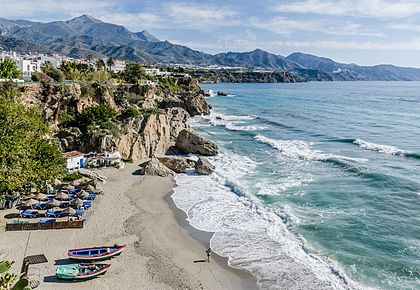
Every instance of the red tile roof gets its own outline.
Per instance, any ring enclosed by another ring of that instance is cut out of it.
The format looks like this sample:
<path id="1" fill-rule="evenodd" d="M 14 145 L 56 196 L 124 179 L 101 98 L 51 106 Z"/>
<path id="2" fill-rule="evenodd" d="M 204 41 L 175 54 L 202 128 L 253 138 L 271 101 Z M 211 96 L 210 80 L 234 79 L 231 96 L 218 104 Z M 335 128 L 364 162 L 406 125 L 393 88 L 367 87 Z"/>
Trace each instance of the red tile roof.
<path id="1" fill-rule="evenodd" d="M 65 152 L 64 154 L 66 158 L 76 157 L 79 156 L 83 156 L 84 154 L 78 151 L 68 151 L 70 152 Z"/>

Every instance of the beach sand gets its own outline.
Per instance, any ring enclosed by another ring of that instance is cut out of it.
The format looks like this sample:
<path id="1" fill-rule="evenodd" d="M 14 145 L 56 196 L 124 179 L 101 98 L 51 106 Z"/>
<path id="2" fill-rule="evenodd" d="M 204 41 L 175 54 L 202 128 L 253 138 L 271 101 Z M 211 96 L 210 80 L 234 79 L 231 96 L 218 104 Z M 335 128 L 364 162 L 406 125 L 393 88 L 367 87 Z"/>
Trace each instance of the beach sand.
<path id="1" fill-rule="evenodd" d="M 185 219 L 185 214 L 175 207 L 170 197 L 174 182 L 171 178 L 147 177 L 131 174 L 138 169 L 137 165 L 129 164 L 123 169 L 104 169 L 99 173 L 108 177 L 108 181 L 98 186 L 106 192 L 98 198 L 88 215 L 88 221 L 83 229 L 54 230 L 48 231 L 0 232 L 0 251 L 4 251 L 6 258 L 17 261 L 13 269 L 18 274 L 24 255 L 45 254 L 49 262 L 44 264 L 32 265 L 30 269 L 30 278 L 41 279 L 41 284 L 37 289 L 239 289 L 257 289 L 256 280 L 246 272 L 228 268 L 226 259 L 213 254 L 210 262 L 193 262 L 199 260 L 207 260 L 205 251 L 208 247 L 210 234 L 197 231 L 191 227 Z M 121 256 L 111 260 L 112 265 L 107 274 L 99 278 L 84 282 L 70 283 L 57 280 L 54 275 L 56 265 L 70 262 L 66 258 L 67 249 L 77 247 L 124 244 L 128 245 Z M 0 211 L 0 222 L 4 225 L 6 211 Z"/>

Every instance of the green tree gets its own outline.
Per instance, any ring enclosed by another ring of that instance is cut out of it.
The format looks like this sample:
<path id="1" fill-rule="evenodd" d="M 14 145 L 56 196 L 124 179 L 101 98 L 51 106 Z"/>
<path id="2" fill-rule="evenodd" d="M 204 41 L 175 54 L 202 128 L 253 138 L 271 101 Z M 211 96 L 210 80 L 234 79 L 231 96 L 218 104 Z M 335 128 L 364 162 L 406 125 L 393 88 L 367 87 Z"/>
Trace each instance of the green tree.
<path id="1" fill-rule="evenodd" d="M 128 83 L 132 83 L 132 84 L 136 83 L 140 80 L 146 79 L 146 72 L 142 65 L 137 63 L 129 63 L 128 65 L 127 63 L 125 70 L 121 72 L 121 75 L 124 80 Z"/>
<path id="2" fill-rule="evenodd" d="M 83 134 L 89 133 L 89 128 L 93 128 L 96 127 L 100 129 L 111 129 L 115 123 L 116 119 L 117 113 L 113 108 L 106 104 L 100 104 L 100 105 L 88 107 L 84 109 L 82 113 L 78 116 L 77 123 L 80 130 Z"/>
<path id="3" fill-rule="evenodd" d="M 48 61 L 47 61 L 43 63 L 41 67 L 42 72 L 49 76 L 50 77 L 55 81 L 58 82 L 62 82 L 64 79 L 64 75 L 62 71 L 54 67 L 52 63 Z"/>
<path id="4" fill-rule="evenodd" d="M 97 71 L 98 70 L 103 70 L 106 66 L 106 65 L 103 59 L 98 59 L 96 62 Z"/>
<path id="5" fill-rule="evenodd" d="M 64 158 L 61 150 L 57 142 L 49 138 L 50 134 L 49 127 L 39 113 L 39 112 L 32 108 L 28 108 L 20 102 L 19 96 L 16 90 L 10 88 L 0 90 L 0 193 L 13 193 L 16 191 L 21 191 L 30 186 L 42 185 L 47 181 L 51 181 L 59 175 L 64 172 Z"/>
<path id="6" fill-rule="evenodd" d="M 115 63 L 114 59 L 111 57 L 110 56 L 107 60 L 107 65 L 110 71 L 112 70 L 112 67 Z"/>
<path id="7" fill-rule="evenodd" d="M 0 78 L 7 79 L 12 79 L 19 78 L 21 75 L 20 71 L 19 71 L 15 62 L 11 60 L 6 58 L 7 59 L 0 60 Z"/>

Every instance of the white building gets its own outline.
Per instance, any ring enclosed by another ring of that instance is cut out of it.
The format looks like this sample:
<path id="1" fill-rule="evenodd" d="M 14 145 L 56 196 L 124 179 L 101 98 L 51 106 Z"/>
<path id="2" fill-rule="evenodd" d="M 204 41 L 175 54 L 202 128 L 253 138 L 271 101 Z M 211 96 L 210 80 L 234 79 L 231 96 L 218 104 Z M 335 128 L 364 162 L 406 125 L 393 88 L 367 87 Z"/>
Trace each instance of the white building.
<path id="1" fill-rule="evenodd" d="M 158 68 L 146 68 L 145 70 L 146 74 L 150 76 L 154 76 L 159 75 L 160 71 Z"/>
<path id="2" fill-rule="evenodd" d="M 75 169 L 79 169 L 85 167 L 86 160 L 84 154 L 78 151 L 72 151 L 68 152 L 65 152 L 64 155 L 67 161 L 67 166 L 66 164 L 67 169 L 71 170 Z"/>
<path id="3" fill-rule="evenodd" d="M 31 59 L 19 59 L 21 60 L 16 60 L 17 67 L 24 77 L 26 76 L 30 76 L 35 72 L 41 72 L 41 62 L 37 60 Z"/>
<path id="4" fill-rule="evenodd" d="M 119 60 L 115 60 L 113 66 L 112 64 L 111 70 L 115 73 L 117 73 L 125 70 L 126 66 L 126 62 L 124 61 Z"/>

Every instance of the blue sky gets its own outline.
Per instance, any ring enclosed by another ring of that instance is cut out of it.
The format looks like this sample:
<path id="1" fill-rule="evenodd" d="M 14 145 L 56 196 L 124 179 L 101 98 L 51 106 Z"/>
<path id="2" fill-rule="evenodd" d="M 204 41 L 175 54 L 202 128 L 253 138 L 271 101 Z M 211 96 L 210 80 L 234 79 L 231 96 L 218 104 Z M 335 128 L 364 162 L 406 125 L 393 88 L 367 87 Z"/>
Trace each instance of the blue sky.
<path id="1" fill-rule="evenodd" d="M 89 14 L 104 21 L 120 24 L 134 31 L 146 29 L 160 39 L 186 45 L 192 48 L 211 53 L 230 51 L 247 51 L 259 48 L 278 54 L 287 55 L 292 52 L 299 51 L 329 57 L 338 61 L 368 65 L 388 63 L 404 66 L 420 67 L 420 0 L 315 0 L 284 1 L 261 0 L 257 1 L 239 0 L 187 1 L 129 0 L 110 1 L 106 0 L 73 0 L 69 1 L 45 0 L 25 0 L 13 1 L 0 0 L 0 17 L 15 19 L 20 18 L 41 21 L 66 20 L 82 14 Z"/>

